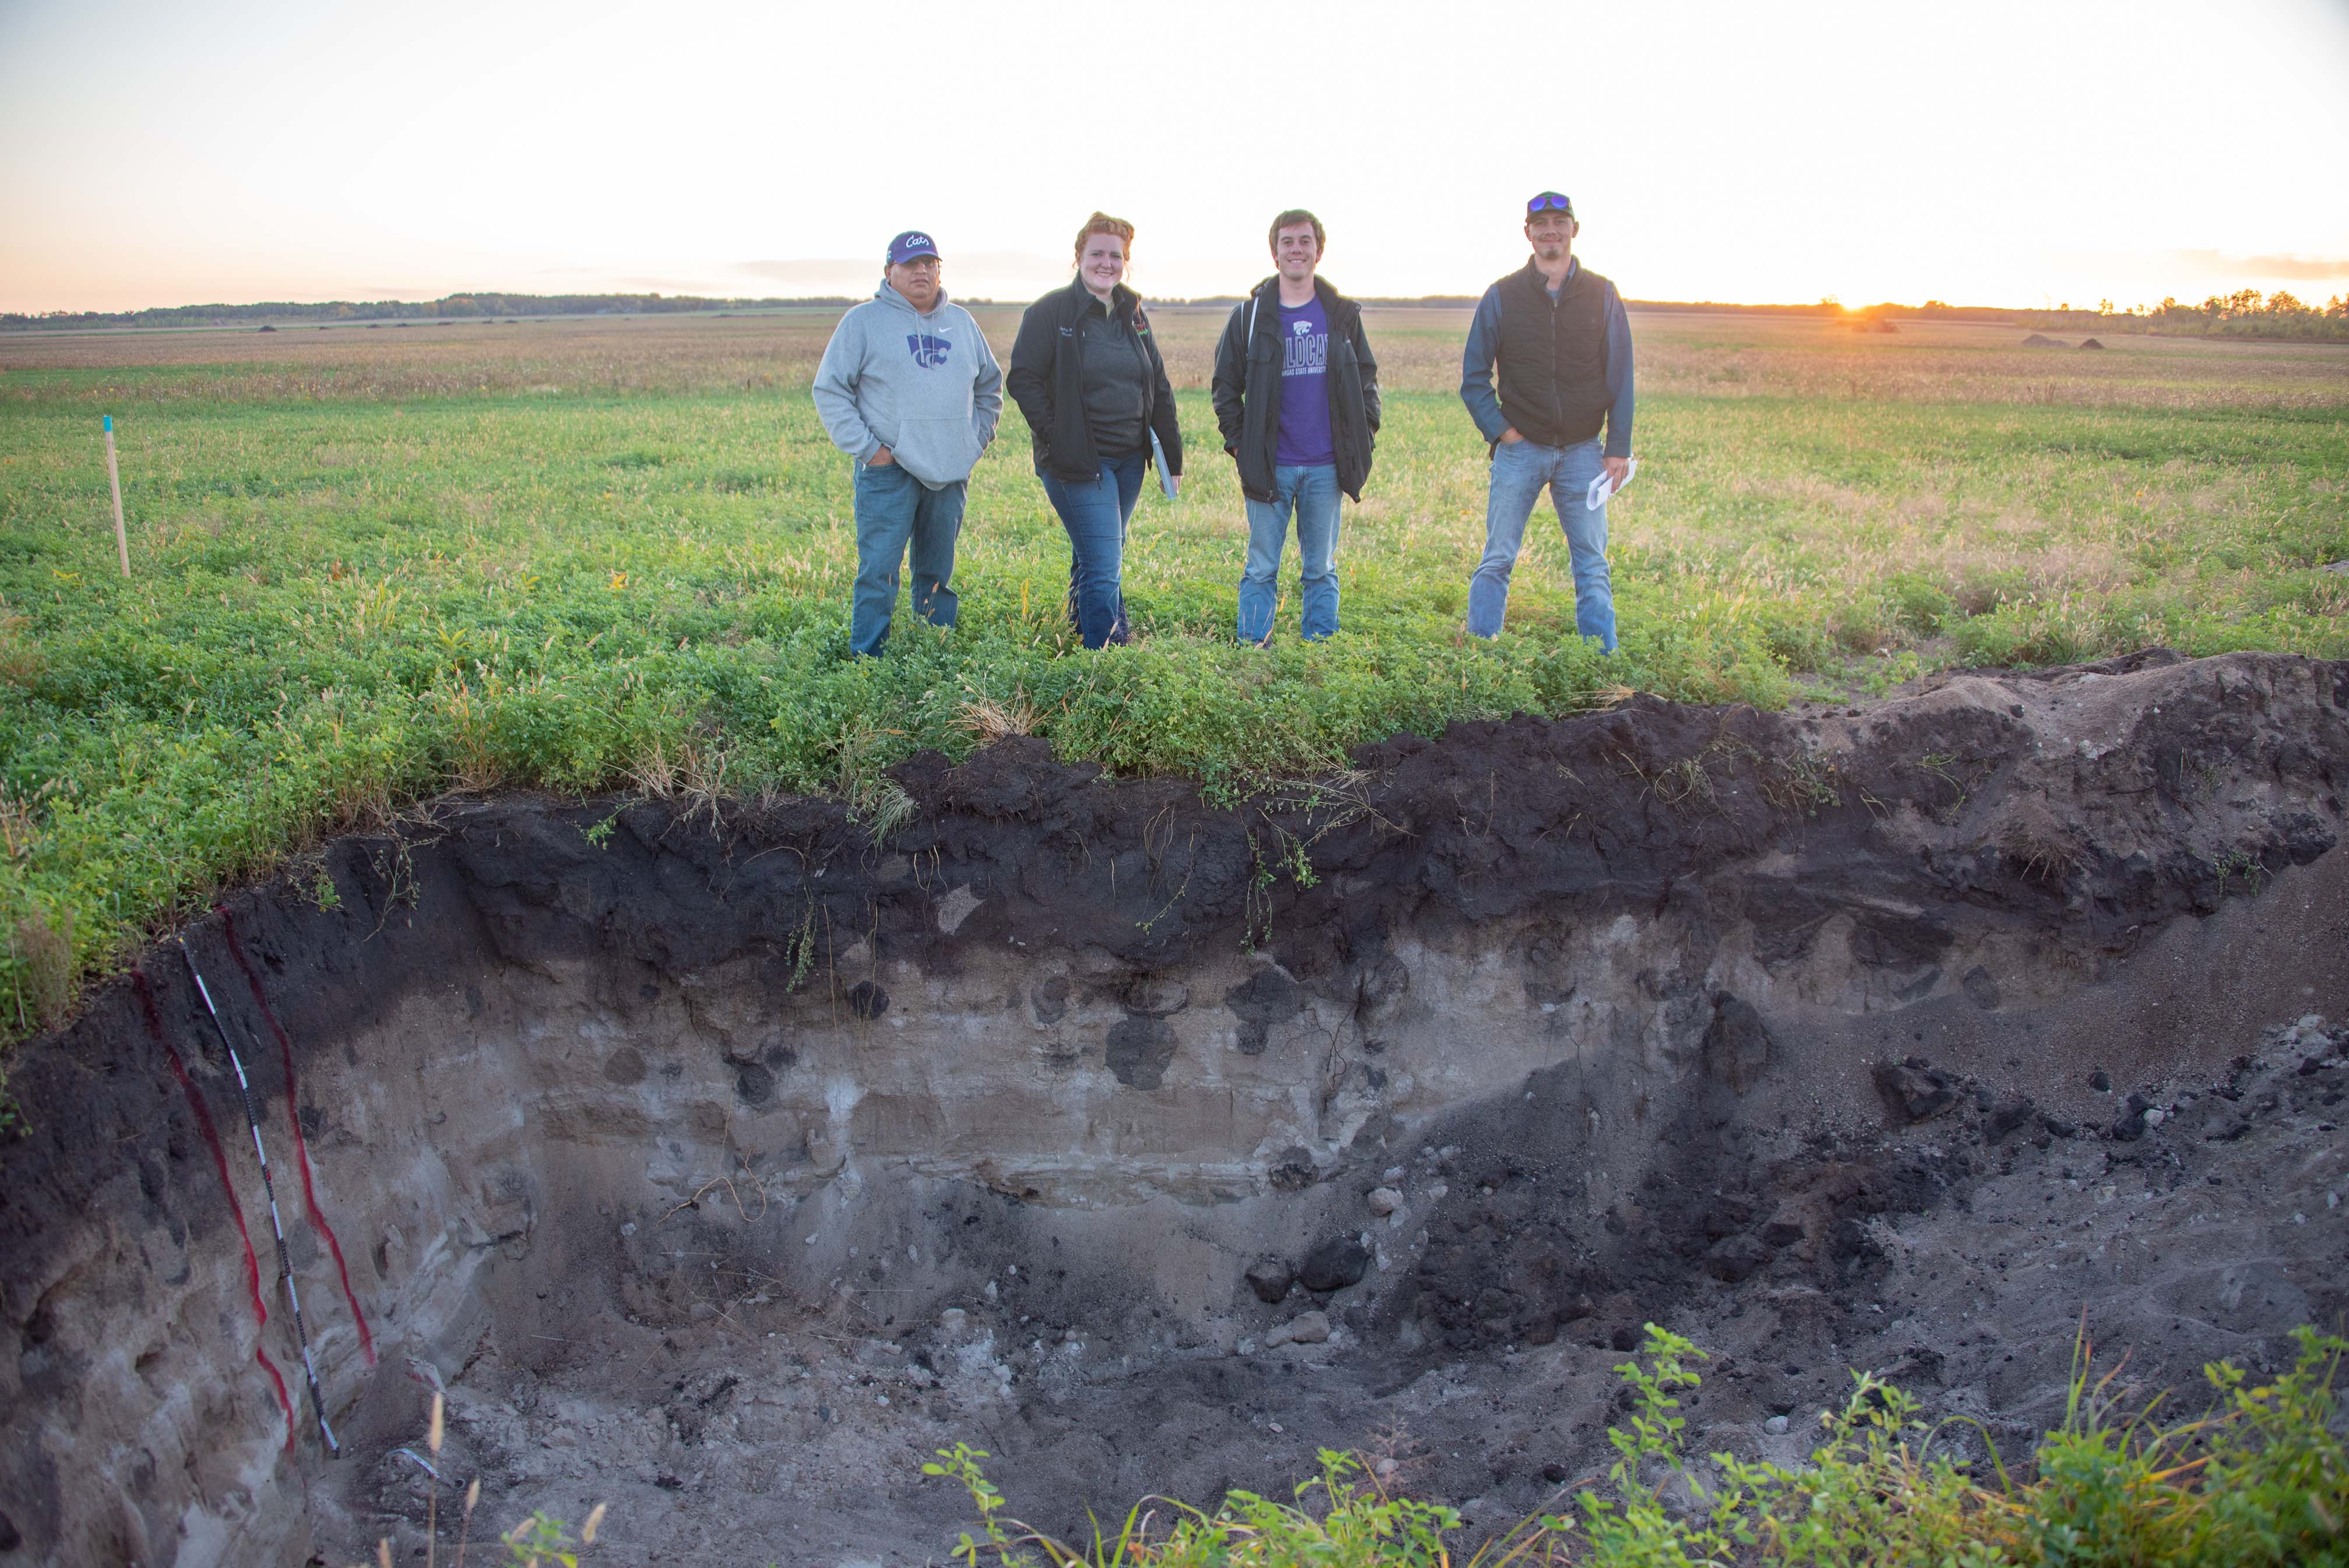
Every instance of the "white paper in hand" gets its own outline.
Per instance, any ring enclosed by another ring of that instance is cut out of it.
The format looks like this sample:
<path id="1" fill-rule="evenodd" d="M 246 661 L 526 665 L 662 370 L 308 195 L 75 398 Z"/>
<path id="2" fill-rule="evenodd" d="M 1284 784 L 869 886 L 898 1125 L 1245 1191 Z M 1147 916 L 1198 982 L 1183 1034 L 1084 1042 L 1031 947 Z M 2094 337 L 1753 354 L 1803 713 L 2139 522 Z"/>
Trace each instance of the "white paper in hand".
<path id="1" fill-rule="evenodd" d="M 1627 459 L 1627 467 L 1620 485 L 1610 485 L 1609 475 L 1603 470 L 1593 478 L 1586 496 L 1586 509 L 1595 511 L 1604 505 L 1611 496 L 1631 481 L 1638 469 L 1638 459 Z"/>

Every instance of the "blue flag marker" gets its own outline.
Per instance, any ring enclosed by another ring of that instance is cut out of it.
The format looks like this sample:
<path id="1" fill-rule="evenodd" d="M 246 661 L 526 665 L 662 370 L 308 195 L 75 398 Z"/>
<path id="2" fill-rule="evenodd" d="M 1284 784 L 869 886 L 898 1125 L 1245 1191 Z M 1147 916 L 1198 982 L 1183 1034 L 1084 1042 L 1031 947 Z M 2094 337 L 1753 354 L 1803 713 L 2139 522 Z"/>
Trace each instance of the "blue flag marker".
<path id="1" fill-rule="evenodd" d="M 105 433 L 111 435 L 112 431 L 111 415 L 102 416 L 102 427 Z"/>

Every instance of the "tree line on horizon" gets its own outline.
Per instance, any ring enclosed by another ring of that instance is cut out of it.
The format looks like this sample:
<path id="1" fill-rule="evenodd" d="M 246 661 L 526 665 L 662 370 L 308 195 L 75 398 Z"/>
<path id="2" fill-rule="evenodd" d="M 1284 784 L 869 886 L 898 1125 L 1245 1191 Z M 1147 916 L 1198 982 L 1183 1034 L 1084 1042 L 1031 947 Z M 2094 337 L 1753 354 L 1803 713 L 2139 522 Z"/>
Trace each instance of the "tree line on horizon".
<path id="1" fill-rule="evenodd" d="M 129 327 L 197 327 L 282 322 L 449 321 L 570 315 L 683 314 L 849 306 L 856 301 L 846 295 L 741 297 L 619 294 L 546 295 L 474 292 L 423 301 L 218 303 L 116 312 L 57 310 L 38 313 L 0 313 L 0 330 L 65 330 Z M 1813 304 L 1749 304 L 1728 302 L 1629 301 L 1633 307 L 1784 315 L 1837 315 L 1846 309 L 1830 299 Z M 1474 308 L 1478 295 L 1432 294 L 1418 296 L 1357 296 L 1365 306 Z M 1995 307 L 1951 307 L 1933 302 L 1927 310 L 1956 318 L 2011 320 L 2013 311 Z M 1226 294 L 1191 297 L 1150 297 L 1151 304 L 1230 307 L 1246 296 Z M 957 303 L 973 306 L 1026 303 L 957 295 Z M 1873 310 L 1907 310 L 1887 304 Z"/>
<path id="2" fill-rule="evenodd" d="M 2107 299 L 2093 310 L 2075 309 L 2067 304 L 2047 310 L 2020 313 L 2014 320 L 2035 329 L 2141 334 L 2149 335 L 2226 337 L 2306 341 L 2349 341 L 2349 295 L 2336 295 L 2321 306 L 2304 302 L 2286 290 L 2263 295 L 2259 290 L 2247 288 L 2225 295 L 2212 294 L 2198 306 L 2166 296 L 2158 306 L 2117 311 Z"/>
<path id="3" fill-rule="evenodd" d="M 0 331 L 194 327 L 288 322 L 330 325 L 375 321 L 516 319 L 524 317 L 660 315 L 846 306 L 855 302 L 846 295 L 738 297 L 630 294 L 536 294 L 473 292 L 423 301 L 347 301 L 194 304 L 120 312 L 64 311 L 0 314 Z M 2168 296 L 2158 306 L 2117 311 L 2108 299 L 2092 310 L 2064 306 L 2035 311 L 2002 306 L 1958 306 L 1930 298 L 1919 307 L 1889 302 L 1851 308 L 1830 297 L 1812 304 L 1753 304 L 1730 302 L 1628 300 L 1631 308 L 1791 316 L 1861 316 L 2006 324 L 2042 329 L 2318 341 L 2349 341 L 2349 295 L 2336 295 L 2320 308 L 2283 290 L 2266 294 L 2246 288 L 2192 306 Z M 1362 296 L 1358 303 L 1370 306 L 1469 308 L 1476 302 L 1473 295 Z M 1152 304 L 1229 307 L 1242 295 L 1153 299 Z M 1003 302 L 972 297 L 962 304 L 988 306 Z"/>
<path id="4" fill-rule="evenodd" d="M 121 312 L 68 311 L 0 314 L 0 330 L 197 326 L 284 321 L 333 323 L 377 320 L 449 320 L 557 315 L 688 314 L 698 312 L 850 304 L 848 296 L 735 298 L 647 294 L 534 294 L 473 292 L 423 301 L 264 302 L 241 304 L 206 304 Z"/>

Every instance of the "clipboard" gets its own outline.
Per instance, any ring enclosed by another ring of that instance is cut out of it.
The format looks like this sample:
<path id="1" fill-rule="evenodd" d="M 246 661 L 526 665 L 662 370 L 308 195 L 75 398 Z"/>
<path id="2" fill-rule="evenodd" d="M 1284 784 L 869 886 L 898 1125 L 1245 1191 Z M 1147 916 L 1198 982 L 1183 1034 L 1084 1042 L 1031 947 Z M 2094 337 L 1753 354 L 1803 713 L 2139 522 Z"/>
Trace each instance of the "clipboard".
<path id="1" fill-rule="evenodd" d="M 1173 500 L 1177 494 L 1174 479 L 1169 471 L 1162 442 L 1154 428 L 1149 430 L 1152 459 L 1157 472 L 1159 486 L 1163 495 Z"/>

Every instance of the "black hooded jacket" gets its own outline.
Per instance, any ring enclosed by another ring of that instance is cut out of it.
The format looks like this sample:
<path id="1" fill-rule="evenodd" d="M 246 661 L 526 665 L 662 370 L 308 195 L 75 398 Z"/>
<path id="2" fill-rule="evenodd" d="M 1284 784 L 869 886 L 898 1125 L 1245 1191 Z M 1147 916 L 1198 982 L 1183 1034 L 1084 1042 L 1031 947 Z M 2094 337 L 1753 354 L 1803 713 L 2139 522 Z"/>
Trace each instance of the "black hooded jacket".
<path id="1" fill-rule="evenodd" d="M 1024 312 L 1004 384 L 1031 428 L 1036 466 L 1063 480 L 1079 482 L 1099 475 L 1102 462 L 1085 413 L 1082 323 L 1085 312 L 1098 304 L 1080 280 L 1041 297 Z M 1121 284 L 1112 293 L 1109 313 L 1134 337 L 1149 372 L 1144 391 L 1145 422 L 1163 445 L 1169 474 L 1180 476 L 1184 463 L 1175 406 L 1163 360 L 1137 294 Z"/>
<path id="2" fill-rule="evenodd" d="M 1258 500 L 1272 500 L 1282 388 L 1278 276 L 1265 279 L 1233 312 L 1217 346 L 1213 379 L 1213 402 L 1226 449 L 1236 457 L 1243 492 Z M 1315 289 L 1330 325 L 1330 350 L 1326 381 L 1339 487 L 1356 501 L 1371 470 L 1374 440 L 1381 420 L 1376 362 L 1364 335 L 1360 306 L 1317 276 Z"/>

